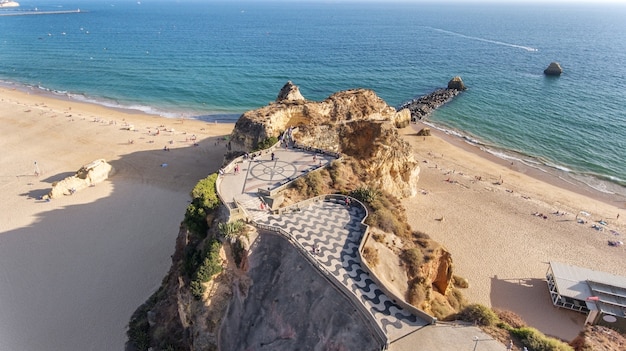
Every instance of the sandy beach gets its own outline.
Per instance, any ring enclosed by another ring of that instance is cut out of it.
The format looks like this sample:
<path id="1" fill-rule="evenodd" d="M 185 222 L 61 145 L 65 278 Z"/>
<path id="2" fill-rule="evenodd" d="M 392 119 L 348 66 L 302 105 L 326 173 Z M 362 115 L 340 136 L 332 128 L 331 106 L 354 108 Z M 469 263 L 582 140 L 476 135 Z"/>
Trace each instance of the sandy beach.
<path id="1" fill-rule="evenodd" d="M 469 301 L 516 312 L 528 323 L 547 334 L 570 340 L 577 335 L 584 321 L 584 315 L 552 307 L 545 281 L 545 274 L 550 260 L 626 276 L 626 250 L 624 246 L 610 247 L 607 240 L 626 240 L 626 202 L 575 187 L 547 174 L 497 159 L 475 147 L 437 131 L 430 137 L 416 137 L 416 128 L 406 128 L 401 131 L 414 148 L 416 158 L 421 164 L 419 185 L 423 191 L 416 197 L 404 201 L 411 226 L 428 234 L 447 248 L 452 254 L 456 274 L 469 279 L 470 287 L 464 292 Z M 609 223 L 602 231 L 595 230 L 591 226 L 601 219 Z M 579 216 L 588 223 L 581 224 L 575 219 L 581 210 L 590 214 Z M 622 234 L 616 236 L 611 230 Z"/>
<path id="2" fill-rule="evenodd" d="M 189 199 L 189 192 L 198 180 L 220 168 L 225 150 L 225 143 L 217 144 L 219 137 L 230 134 L 233 124 L 216 124 L 193 120 L 178 120 L 105 108 L 101 106 L 9 89 L 0 89 L 0 192 L 0 350 L 121 350 L 126 339 L 125 330 L 131 313 L 157 289 L 170 266 L 176 236 Z M 114 167 L 115 173 L 109 180 L 66 197 L 46 202 L 38 199 L 50 190 L 52 182 L 72 174 L 83 165 L 103 157 Z"/>

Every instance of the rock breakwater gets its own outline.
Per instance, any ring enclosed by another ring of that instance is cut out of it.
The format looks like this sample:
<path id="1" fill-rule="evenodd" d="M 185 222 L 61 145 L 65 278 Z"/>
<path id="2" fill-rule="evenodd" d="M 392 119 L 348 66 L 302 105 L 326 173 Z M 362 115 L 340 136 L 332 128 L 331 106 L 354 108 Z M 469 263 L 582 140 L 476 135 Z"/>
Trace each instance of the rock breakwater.
<path id="1" fill-rule="evenodd" d="M 397 108 L 398 110 L 407 109 L 411 112 L 411 121 L 414 122 L 420 121 L 430 115 L 434 110 L 448 102 L 460 93 L 460 91 L 456 89 L 441 88 L 443 89 L 438 89 L 431 93 L 404 103 Z"/>

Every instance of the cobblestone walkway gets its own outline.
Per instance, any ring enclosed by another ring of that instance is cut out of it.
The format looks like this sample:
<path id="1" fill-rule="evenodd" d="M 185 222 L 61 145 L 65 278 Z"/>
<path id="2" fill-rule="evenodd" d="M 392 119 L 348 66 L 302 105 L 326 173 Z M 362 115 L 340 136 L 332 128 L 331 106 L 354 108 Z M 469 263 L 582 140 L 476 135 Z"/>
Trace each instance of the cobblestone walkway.
<path id="1" fill-rule="evenodd" d="M 359 244 L 364 232 L 360 224 L 365 216 L 365 211 L 359 206 L 346 207 L 343 203 L 332 201 L 320 201 L 303 208 L 298 211 L 288 212 L 281 215 L 271 215 L 266 218 L 258 220 L 258 224 L 281 228 L 306 248 L 309 254 L 314 256 L 318 262 L 342 284 L 352 292 L 370 312 L 391 342 L 428 324 L 427 322 L 402 309 L 386 296 L 362 268 L 358 253 Z"/>

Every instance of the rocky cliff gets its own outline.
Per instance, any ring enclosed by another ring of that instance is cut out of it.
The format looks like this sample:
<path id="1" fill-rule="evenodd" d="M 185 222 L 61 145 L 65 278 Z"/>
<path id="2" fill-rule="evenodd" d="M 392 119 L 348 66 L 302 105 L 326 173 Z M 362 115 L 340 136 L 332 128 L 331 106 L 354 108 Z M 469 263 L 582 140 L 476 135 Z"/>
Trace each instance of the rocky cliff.
<path id="1" fill-rule="evenodd" d="M 419 167 L 413 156 L 410 146 L 397 134 L 397 129 L 407 126 L 410 121 L 410 111 L 405 109 L 398 111 L 389 105 L 372 91 L 364 89 L 349 90 L 336 93 L 321 102 L 309 101 L 303 98 L 296 86 L 289 82 L 281 90 L 276 102 L 262 108 L 244 113 L 239 119 L 231 136 L 231 145 L 233 150 L 248 151 L 255 149 L 261 142 L 270 137 L 278 137 L 290 127 L 298 127 L 294 137 L 298 144 L 335 152 L 354 158 L 365 172 L 366 182 L 375 187 L 400 197 L 412 196 L 416 194 L 419 175 Z"/>

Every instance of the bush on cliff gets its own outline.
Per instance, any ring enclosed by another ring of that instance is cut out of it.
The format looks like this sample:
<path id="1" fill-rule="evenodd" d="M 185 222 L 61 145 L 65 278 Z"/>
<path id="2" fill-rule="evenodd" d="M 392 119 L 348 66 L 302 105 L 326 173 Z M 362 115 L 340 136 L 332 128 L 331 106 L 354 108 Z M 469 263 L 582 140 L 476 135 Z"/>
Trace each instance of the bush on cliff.
<path id="1" fill-rule="evenodd" d="M 187 229 L 192 233 L 204 238 L 207 232 L 209 227 L 207 221 L 207 213 L 204 207 L 203 207 L 195 201 L 191 201 L 193 202 L 187 207 L 184 219 L 184 223 Z"/>
<path id="2" fill-rule="evenodd" d="M 536 351 L 572 351 L 573 349 L 570 345 L 553 338 L 548 337 L 536 329 L 531 327 L 522 327 L 520 328 L 512 328 L 509 330 L 512 335 L 516 337 L 526 346 L 531 350 Z"/>
<path id="3" fill-rule="evenodd" d="M 488 307 L 480 304 L 470 304 L 462 310 L 459 314 L 460 319 L 477 324 L 483 326 L 490 326 L 494 325 L 498 322 L 498 318 L 495 312 Z"/>
<path id="4" fill-rule="evenodd" d="M 207 210 L 211 210 L 217 208 L 219 205 L 220 201 L 217 195 L 216 185 L 216 181 L 218 176 L 217 173 L 214 173 L 199 181 L 196 185 L 191 192 L 191 196 L 193 200 L 198 200 L 198 204 L 205 208 Z"/>
<path id="5" fill-rule="evenodd" d="M 258 143 L 256 148 L 252 151 L 257 151 L 267 149 L 272 146 L 278 142 L 278 138 L 274 136 L 272 136 L 267 138 L 266 138 Z"/>
<path id="6" fill-rule="evenodd" d="M 222 271 L 221 259 L 219 253 L 221 246 L 220 242 L 214 239 L 206 241 L 205 248 L 201 253 L 200 264 L 195 271 L 195 272 L 190 283 L 190 289 L 193 296 L 197 299 L 201 299 L 205 291 L 204 285 L 202 284 L 207 282 L 216 274 Z"/>
<path id="7" fill-rule="evenodd" d="M 188 230 L 194 234 L 204 238 L 209 228 L 207 220 L 208 215 L 218 208 L 220 201 L 217 195 L 216 186 L 217 174 L 213 173 L 206 178 L 199 181 L 191 192 L 192 201 L 190 205 L 187 207 L 184 219 L 184 223 Z"/>
<path id="8" fill-rule="evenodd" d="M 292 184 L 292 187 L 297 190 L 297 192 L 307 197 L 312 197 L 321 195 L 325 193 L 325 188 L 324 179 L 318 170 L 313 172 L 309 172 L 306 176 L 297 178 Z"/>

